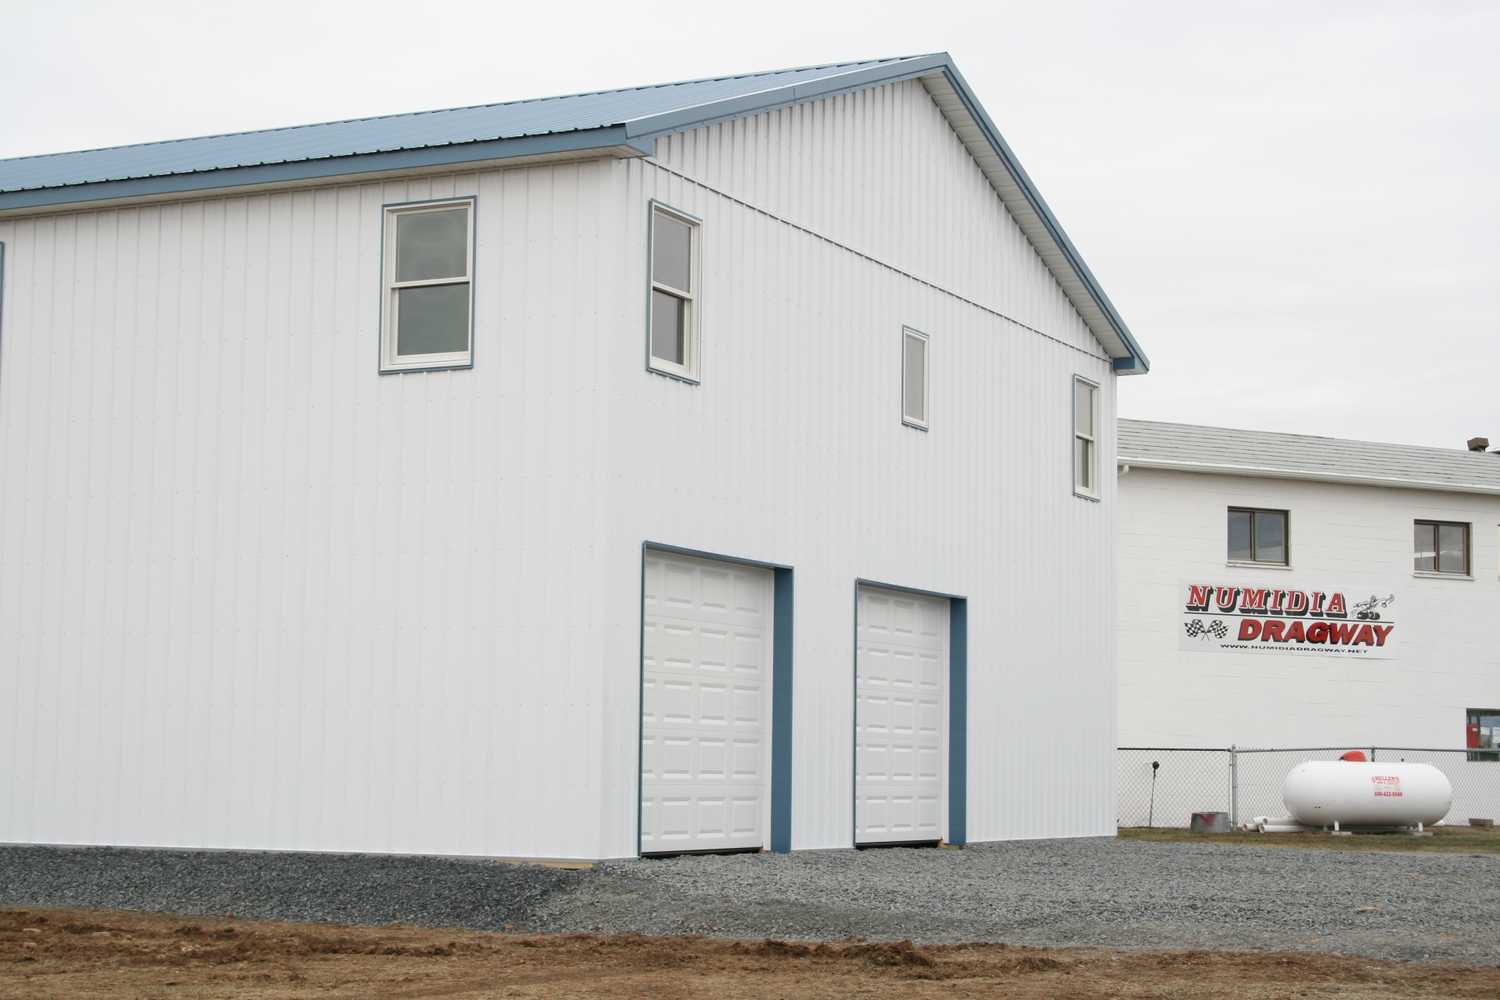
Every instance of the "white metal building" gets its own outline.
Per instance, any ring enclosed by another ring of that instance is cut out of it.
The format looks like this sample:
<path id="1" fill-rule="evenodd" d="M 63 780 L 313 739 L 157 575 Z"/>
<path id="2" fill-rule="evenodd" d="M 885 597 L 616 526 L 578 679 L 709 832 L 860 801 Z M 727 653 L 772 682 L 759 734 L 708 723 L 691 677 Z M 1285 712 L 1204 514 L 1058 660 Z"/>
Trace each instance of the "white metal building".
<path id="1" fill-rule="evenodd" d="M 645 852 L 1109 834 L 1114 829 L 1114 376 L 1146 370 L 1146 359 L 948 57 L 941 54 L 0 162 L 0 732 L 0 841 L 602 858 Z"/>
<path id="2" fill-rule="evenodd" d="M 1120 504 L 1119 729 L 1121 745 L 1158 747 L 1385 746 L 1445 749 L 1500 746 L 1500 547 L 1500 457 L 1475 438 L 1476 451 L 1419 447 L 1121 419 L 1118 446 Z"/>

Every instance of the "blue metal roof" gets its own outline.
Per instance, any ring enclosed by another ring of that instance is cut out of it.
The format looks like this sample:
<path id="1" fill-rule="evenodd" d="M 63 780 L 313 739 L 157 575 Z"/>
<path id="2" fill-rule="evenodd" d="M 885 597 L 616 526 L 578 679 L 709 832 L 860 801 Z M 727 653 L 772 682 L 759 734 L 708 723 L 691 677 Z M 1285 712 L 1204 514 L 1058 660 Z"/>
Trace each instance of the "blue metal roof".
<path id="1" fill-rule="evenodd" d="M 530 156 L 610 149 L 650 156 L 655 136 L 846 91 L 919 76 L 957 98 L 957 109 L 945 107 L 945 114 L 960 115 L 983 134 L 975 156 L 1086 322 L 1106 346 L 1119 373 L 1146 372 L 1150 363 L 946 52 L 926 55 L 841 63 L 582 94 L 0 160 L 0 211 L 86 204 L 90 202 L 218 190 L 256 184 L 317 179 Z"/>
<path id="2" fill-rule="evenodd" d="M 855 70 L 890 66 L 908 60 L 888 59 L 801 68 L 616 90 L 404 114 L 0 160 L 0 193 L 341 157 L 596 130 L 788 87 L 847 75 Z"/>

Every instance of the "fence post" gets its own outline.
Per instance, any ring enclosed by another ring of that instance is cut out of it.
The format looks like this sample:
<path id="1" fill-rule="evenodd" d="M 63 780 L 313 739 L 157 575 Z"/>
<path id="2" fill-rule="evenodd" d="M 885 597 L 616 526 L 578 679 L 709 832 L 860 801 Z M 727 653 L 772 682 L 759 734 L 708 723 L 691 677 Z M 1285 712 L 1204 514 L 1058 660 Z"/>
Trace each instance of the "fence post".
<path id="1" fill-rule="evenodd" d="M 1236 828 L 1238 824 L 1238 796 L 1239 786 L 1238 782 L 1237 753 L 1236 746 L 1232 744 L 1229 749 L 1230 763 L 1230 780 L 1231 788 L 1230 811 L 1230 820 L 1231 828 Z"/>

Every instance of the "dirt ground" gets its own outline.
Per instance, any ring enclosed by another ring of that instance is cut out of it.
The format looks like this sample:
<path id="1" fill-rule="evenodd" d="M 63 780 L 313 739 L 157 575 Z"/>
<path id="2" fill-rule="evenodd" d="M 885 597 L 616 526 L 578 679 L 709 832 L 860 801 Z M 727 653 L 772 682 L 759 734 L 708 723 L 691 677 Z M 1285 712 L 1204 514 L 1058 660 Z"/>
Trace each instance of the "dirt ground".
<path id="1" fill-rule="evenodd" d="M 1169 828 L 1121 828 L 1118 837 L 1128 840 L 1174 843 L 1197 842 L 1246 846 L 1285 847 L 1353 851 L 1383 851 L 1445 853 L 1500 854 L 1500 829 L 1462 826 L 1430 827 L 1431 836 L 1416 836 L 1400 833 L 1355 834 L 1348 836 L 1337 836 L 1320 832 L 1306 832 L 1265 834 L 1238 831 L 1224 834 L 1194 834 L 1185 829 Z"/>
<path id="2" fill-rule="evenodd" d="M 1052 950 L 991 945 L 916 947 L 908 943 L 841 942 L 826 944 L 584 936 L 536 936 L 183 918 L 112 911 L 0 909 L 0 998 L 187 997 L 199 998 L 394 997 L 631 997 L 740 999 L 754 997 L 1004 997 L 1018 1000 L 1164 997 L 1227 998 L 1500 998 L 1500 970 L 1408 964 L 1304 954 L 1140 953 L 1103 950 Z"/>

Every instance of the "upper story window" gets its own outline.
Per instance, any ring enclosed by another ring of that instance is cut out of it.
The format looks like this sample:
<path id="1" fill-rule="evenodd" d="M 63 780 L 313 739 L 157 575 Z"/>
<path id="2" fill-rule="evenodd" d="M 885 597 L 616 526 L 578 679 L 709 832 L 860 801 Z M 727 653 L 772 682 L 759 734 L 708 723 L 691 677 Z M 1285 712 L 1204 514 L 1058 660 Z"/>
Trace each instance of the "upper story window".
<path id="1" fill-rule="evenodd" d="M 1073 492 L 1088 497 L 1098 497 L 1097 447 L 1097 402 L 1098 386 L 1089 380 L 1075 376 L 1072 387 L 1073 467 Z"/>
<path id="2" fill-rule="evenodd" d="M 928 361 L 929 339 L 927 335 L 909 328 L 902 329 L 902 422 L 908 426 L 923 430 L 928 429 L 929 366 Z"/>
<path id="3" fill-rule="evenodd" d="M 653 370 L 694 381 L 699 378 L 699 356 L 700 220 L 653 202 L 651 209 L 650 258 L 650 284 L 648 365 Z"/>
<path id="4" fill-rule="evenodd" d="M 1288 511 L 1230 507 L 1228 511 L 1228 560 L 1235 562 L 1252 562 L 1279 565 L 1289 565 L 1289 515 Z"/>
<path id="5" fill-rule="evenodd" d="M 386 207 L 383 222 L 383 279 L 381 371 L 386 372 L 465 367 L 472 365 L 473 247 L 474 199 L 457 199 Z"/>
<path id="6" fill-rule="evenodd" d="M 1467 576 L 1470 571 L 1470 524 L 1464 523 L 1417 520 L 1414 524 L 1414 571 Z"/>

